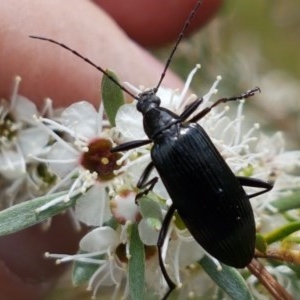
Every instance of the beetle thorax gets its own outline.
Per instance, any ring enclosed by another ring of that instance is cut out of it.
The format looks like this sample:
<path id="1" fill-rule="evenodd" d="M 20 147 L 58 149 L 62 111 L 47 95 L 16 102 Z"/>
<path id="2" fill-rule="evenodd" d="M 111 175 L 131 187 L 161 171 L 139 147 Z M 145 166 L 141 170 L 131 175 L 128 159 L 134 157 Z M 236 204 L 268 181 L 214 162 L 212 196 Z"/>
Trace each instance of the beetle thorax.
<path id="1" fill-rule="evenodd" d="M 160 106 L 161 100 L 156 94 L 156 92 L 153 88 L 152 90 L 147 91 L 140 94 L 137 105 L 137 110 L 143 114 L 143 120 L 144 130 L 147 135 L 149 139 L 154 140 L 157 135 L 161 133 L 175 123 L 179 122 L 179 119 L 177 115 L 167 109 Z"/>

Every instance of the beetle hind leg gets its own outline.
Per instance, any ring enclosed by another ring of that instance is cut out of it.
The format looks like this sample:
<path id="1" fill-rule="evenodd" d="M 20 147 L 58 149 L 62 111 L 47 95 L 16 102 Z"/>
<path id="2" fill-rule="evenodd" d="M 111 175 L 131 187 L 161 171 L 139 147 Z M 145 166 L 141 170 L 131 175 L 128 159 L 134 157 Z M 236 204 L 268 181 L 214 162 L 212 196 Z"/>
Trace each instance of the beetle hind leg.
<path id="1" fill-rule="evenodd" d="M 244 177 L 238 176 L 237 178 L 243 187 L 244 186 L 257 188 L 261 188 L 264 190 L 248 195 L 249 198 L 252 198 L 260 195 L 265 193 L 269 191 L 273 188 L 273 185 L 271 183 L 255 178 Z"/>

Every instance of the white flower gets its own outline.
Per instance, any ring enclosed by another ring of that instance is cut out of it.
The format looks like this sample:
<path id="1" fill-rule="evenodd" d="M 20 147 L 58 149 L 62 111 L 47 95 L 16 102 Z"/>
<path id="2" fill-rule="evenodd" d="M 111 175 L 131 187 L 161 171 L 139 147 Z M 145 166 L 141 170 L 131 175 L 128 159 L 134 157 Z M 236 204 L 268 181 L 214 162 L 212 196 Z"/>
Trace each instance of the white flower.
<path id="1" fill-rule="evenodd" d="M 104 128 L 105 122 L 103 119 L 103 107 L 101 104 L 98 113 L 91 104 L 85 101 L 81 101 L 70 106 L 62 112 L 59 121 L 55 121 L 48 118 L 40 118 L 37 120 L 40 127 L 51 135 L 55 140 L 45 159 L 44 158 L 34 157 L 37 159 L 47 163 L 52 171 L 61 179 L 49 192 L 49 194 L 59 190 L 67 190 L 66 195 L 53 200 L 37 209 L 38 212 L 48 209 L 51 206 L 63 201 L 68 201 L 73 197 L 79 196 L 75 208 L 75 215 L 77 219 L 91 226 L 100 226 L 112 216 L 108 208 L 108 200 L 116 194 L 115 189 L 121 189 L 125 186 L 131 186 L 131 182 L 127 183 L 129 179 L 124 176 L 117 176 L 113 173 L 123 165 L 117 161 L 121 158 L 121 153 L 111 153 L 110 150 L 113 145 L 112 134 L 109 128 Z"/>
<path id="2" fill-rule="evenodd" d="M 111 211 L 114 217 L 120 224 L 124 224 L 128 221 L 130 221 L 134 222 L 140 219 L 140 215 L 138 207 L 136 203 L 135 204 L 136 193 L 132 191 L 125 190 L 120 192 L 110 201 L 110 205 Z"/>
<path id="3" fill-rule="evenodd" d="M 2 190 L 2 199 L 6 202 L 5 207 L 30 199 L 43 194 L 55 182 L 55 177 L 47 169 L 45 165 L 32 159 L 32 155 L 42 155 L 46 152 L 49 141 L 49 135 L 35 125 L 34 115 L 47 114 L 51 117 L 53 114 L 51 101 L 48 99 L 45 103 L 44 109 L 39 113 L 34 103 L 28 99 L 18 94 L 18 91 L 21 80 L 20 76 L 15 76 L 13 91 L 10 101 L 2 99 L 0 103 L 0 175 L 5 178 L 6 183 Z"/>
<path id="4" fill-rule="evenodd" d="M 52 254 L 46 253 L 46 257 L 56 258 L 58 263 L 70 261 L 75 261 L 99 266 L 90 278 L 87 289 L 89 290 L 93 290 L 93 297 L 95 297 L 101 286 L 115 286 L 115 290 L 111 299 L 116 299 L 119 290 L 121 285 L 122 279 L 126 279 L 126 264 L 122 263 L 117 253 L 118 247 L 121 243 L 120 236 L 116 231 L 109 227 L 101 227 L 93 230 L 81 239 L 79 246 L 82 253 L 74 255 Z M 129 289 L 125 287 L 123 294 L 124 300 L 127 295 Z"/>
<path id="5" fill-rule="evenodd" d="M 31 161 L 30 156 L 32 154 L 36 155 L 42 153 L 49 140 L 49 136 L 35 126 L 33 116 L 38 114 L 35 104 L 26 98 L 18 94 L 18 91 L 21 80 L 21 78 L 17 76 L 15 78 L 12 96 L 9 103 L 3 99 L 0 104 L 0 173 L 5 177 L 9 179 L 16 179 L 26 174 L 26 163 Z"/>
<path id="6" fill-rule="evenodd" d="M 40 122 L 42 122 L 49 127 L 56 141 L 49 152 L 47 157 L 50 168 L 59 176 L 64 177 L 66 176 L 76 169 L 80 169 L 80 163 L 81 155 L 88 150 L 88 143 L 93 139 L 99 136 L 102 127 L 101 120 L 98 120 L 99 117 L 97 112 L 91 104 L 85 101 L 81 101 L 70 106 L 63 111 L 60 118 L 60 123 L 47 119 L 40 119 Z M 65 135 L 64 139 L 53 132 L 55 129 Z"/>
<path id="7" fill-rule="evenodd" d="M 55 121 L 48 118 L 37 118 L 37 122 L 38 126 L 53 137 L 55 141 L 47 154 L 46 158 L 39 157 L 35 156 L 35 159 L 47 163 L 52 171 L 61 179 L 49 192 L 49 194 L 59 190 L 63 190 L 67 188 L 68 192 L 64 196 L 54 200 L 39 208 L 38 211 L 44 210 L 62 201 L 68 201 L 72 197 L 83 194 L 81 203 L 76 210 L 79 220 L 85 221 L 89 225 L 98 225 L 102 224 L 104 219 L 101 215 L 105 208 L 105 202 L 103 186 L 97 183 L 97 174 L 92 170 L 86 169 L 81 165 L 81 161 L 88 150 L 88 146 L 92 139 L 100 138 L 98 133 L 102 131 L 102 114 L 100 119 L 98 114 L 95 110 L 92 105 L 83 101 L 72 105 L 63 111 L 60 118 L 61 122 Z M 89 190 L 85 195 L 84 193 L 93 186 L 95 190 Z M 82 205 L 87 201 L 89 205 Z M 87 213 L 90 218 L 85 218 Z M 94 216 L 91 216 L 91 212 L 94 212 Z M 62 138 L 58 133 L 63 134 Z M 95 216 L 99 212 L 99 217 Z M 99 196 L 99 202 L 96 201 Z"/>

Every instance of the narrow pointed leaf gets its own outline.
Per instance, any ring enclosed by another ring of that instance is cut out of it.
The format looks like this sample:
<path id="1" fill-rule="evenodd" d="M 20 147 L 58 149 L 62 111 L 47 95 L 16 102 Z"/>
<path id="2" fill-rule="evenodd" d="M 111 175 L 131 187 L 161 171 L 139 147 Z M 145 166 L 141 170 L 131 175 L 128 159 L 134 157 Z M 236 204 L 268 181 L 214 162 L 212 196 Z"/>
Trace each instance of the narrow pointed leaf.
<path id="1" fill-rule="evenodd" d="M 256 239 L 255 248 L 259 250 L 260 252 L 265 253 L 267 249 L 267 243 L 264 238 L 261 234 L 257 233 L 256 235 Z"/>
<path id="2" fill-rule="evenodd" d="M 82 284 L 84 284 L 88 282 L 93 274 L 99 269 L 99 264 L 88 263 L 84 262 L 75 261 L 73 265 L 72 276 L 72 282 L 74 286 L 78 286 Z M 96 259 L 100 259 L 100 255 L 96 257 L 92 257 Z M 83 251 L 79 251 L 79 254 L 84 253 Z"/>
<path id="3" fill-rule="evenodd" d="M 60 213 L 64 211 L 68 208 L 74 205 L 76 200 L 75 197 L 70 199 L 68 202 L 64 202 L 57 204 L 50 208 L 42 212 L 37 213 L 36 209 L 57 198 L 63 196 L 67 192 L 60 192 L 55 194 L 44 196 L 37 198 L 15 205 L 0 212 L 0 236 L 11 234 L 24 229 L 41 222 Z"/>
<path id="4" fill-rule="evenodd" d="M 268 233 L 264 235 L 264 238 L 267 244 L 271 244 L 275 242 L 283 239 L 289 235 L 295 232 L 300 230 L 300 221 L 296 221 L 287 224 Z"/>
<path id="5" fill-rule="evenodd" d="M 105 111 L 111 126 L 115 126 L 115 120 L 117 112 L 120 106 L 124 104 L 125 100 L 123 92 L 113 81 L 106 76 L 103 76 L 101 87 L 102 99 Z M 106 70 L 108 74 L 114 78 L 115 80 L 119 82 L 117 77 L 112 71 L 108 70 Z"/>
<path id="6" fill-rule="evenodd" d="M 271 205 L 277 209 L 277 212 L 284 212 L 289 210 L 294 209 L 300 208 L 300 191 L 296 191 L 298 192 L 295 192 L 289 196 L 275 200 L 276 201 L 271 202 Z"/>
<path id="7" fill-rule="evenodd" d="M 138 232 L 138 224 L 133 224 L 131 228 L 130 249 L 130 258 L 128 263 L 129 265 L 129 278 L 130 300 L 137 300 L 144 299 L 145 283 L 145 257 L 144 246 L 140 239 Z"/>
<path id="8" fill-rule="evenodd" d="M 218 270 L 217 266 L 215 264 L 212 259 L 205 255 L 199 262 L 205 271 L 215 282 L 231 299 L 236 300 L 252 300 L 254 299 L 249 290 L 245 281 L 241 275 L 236 269 L 222 264 L 222 270 Z"/>

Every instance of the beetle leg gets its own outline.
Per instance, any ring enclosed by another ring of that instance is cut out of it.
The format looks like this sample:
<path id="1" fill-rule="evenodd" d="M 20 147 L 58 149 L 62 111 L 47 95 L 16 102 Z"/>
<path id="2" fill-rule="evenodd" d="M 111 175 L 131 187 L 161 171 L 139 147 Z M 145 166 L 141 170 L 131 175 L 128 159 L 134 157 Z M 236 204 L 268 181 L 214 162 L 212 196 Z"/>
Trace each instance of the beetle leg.
<path id="1" fill-rule="evenodd" d="M 139 182 L 138 180 L 137 186 L 138 188 L 142 188 L 148 185 L 146 182 L 148 180 L 149 176 L 152 171 L 154 167 L 154 165 L 153 161 L 151 161 L 144 170 L 140 177 Z"/>
<path id="2" fill-rule="evenodd" d="M 249 198 L 255 197 L 259 195 L 263 194 L 267 192 L 273 188 L 273 185 L 270 183 L 269 182 L 254 178 L 244 177 L 238 176 L 237 178 L 241 184 L 241 185 L 251 187 L 259 188 L 263 188 L 263 190 L 252 194 L 248 195 Z"/>
<path id="3" fill-rule="evenodd" d="M 136 195 L 136 201 L 141 197 L 144 195 L 146 195 L 149 191 L 153 189 L 158 180 L 158 177 L 155 177 L 147 181 L 151 172 L 152 171 L 154 167 L 154 163 L 151 161 L 145 169 L 140 177 L 140 178 L 137 184 L 137 188 L 141 189 L 146 188 L 141 192 Z"/>
<path id="4" fill-rule="evenodd" d="M 203 101 L 203 98 L 197 98 L 196 100 L 191 103 L 191 104 L 186 107 L 184 111 L 183 111 L 179 117 L 180 121 L 182 122 L 186 120 L 198 107 Z"/>
<path id="5" fill-rule="evenodd" d="M 169 287 L 169 290 L 163 298 L 163 300 L 168 298 L 171 292 L 175 289 L 176 285 L 171 279 L 169 276 L 165 267 L 162 255 L 162 248 L 167 235 L 170 223 L 174 214 L 175 210 L 174 204 L 172 204 L 166 214 L 162 223 L 162 225 L 161 229 L 159 233 L 157 244 L 158 252 L 159 264 L 163 275 Z"/>
<path id="6" fill-rule="evenodd" d="M 257 92 L 259 91 L 260 93 L 260 89 L 257 87 L 252 89 L 251 89 L 237 96 L 230 97 L 226 98 L 222 98 L 218 100 L 214 103 L 211 106 L 207 107 L 194 116 L 193 118 L 188 121 L 191 122 L 196 122 L 203 118 L 206 114 L 210 112 L 215 106 L 217 106 L 222 103 L 227 103 L 225 102 L 240 100 L 245 99 L 251 97 Z"/>
<path id="7" fill-rule="evenodd" d="M 141 146 L 148 144 L 152 142 L 151 140 L 135 140 L 137 141 L 132 141 L 125 143 L 119 145 L 110 149 L 110 152 L 115 152 L 124 151 L 140 147 Z"/>
<path id="8" fill-rule="evenodd" d="M 148 186 L 148 187 L 136 195 L 136 203 L 138 199 L 144 195 L 148 194 L 149 191 L 151 191 L 157 182 L 158 181 L 158 177 L 155 177 L 153 178 L 144 184 L 145 185 L 140 188 L 142 188 Z"/>

